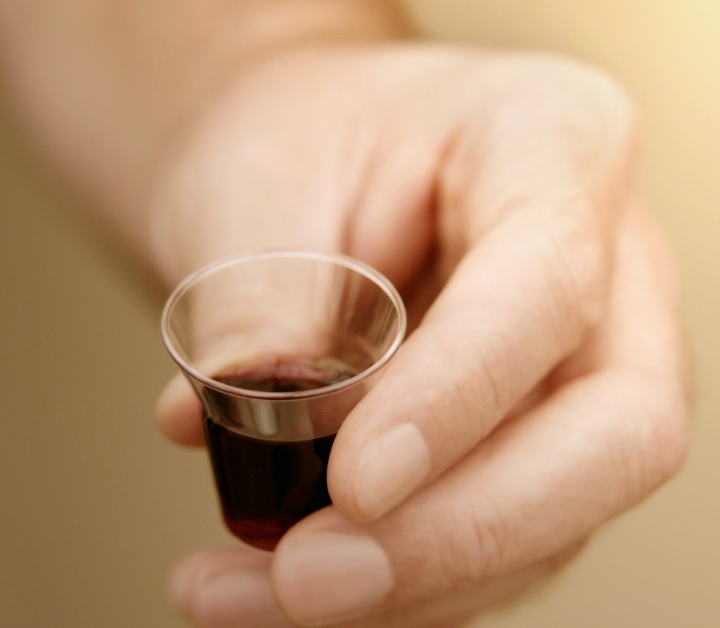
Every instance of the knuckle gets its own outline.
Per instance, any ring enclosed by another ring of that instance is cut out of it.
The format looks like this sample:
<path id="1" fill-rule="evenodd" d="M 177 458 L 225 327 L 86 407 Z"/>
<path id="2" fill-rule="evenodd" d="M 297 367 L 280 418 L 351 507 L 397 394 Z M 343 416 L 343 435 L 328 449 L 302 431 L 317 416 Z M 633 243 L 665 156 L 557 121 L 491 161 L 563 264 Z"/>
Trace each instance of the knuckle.
<path id="1" fill-rule="evenodd" d="M 600 130 L 607 146 L 615 148 L 614 155 L 620 155 L 632 157 L 636 152 L 636 147 L 639 140 L 639 121 L 636 104 L 623 85 L 614 77 L 601 70 L 593 68 L 584 72 L 584 102 L 592 103 L 597 121 L 597 126 Z M 631 167 L 630 160 L 626 157 L 624 164 L 627 170 Z"/>
<path id="2" fill-rule="evenodd" d="M 606 112 L 611 115 L 615 123 L 622 122 L 625 130 L 632 130 L 637 123 L 637 111 L 635 101 L 625 87 L 616 77 L 597 67 L 583 65 L 581 69 L 585 88 L 592 97 L 593 101 L 604 107 Z"/>
<path id="3" fill-rule="evenodd" d="M 564 218 L 552 221 L 544 230 L 545 239 L 540 244 L 544 247 L 538 256 L 548 279 L 548 293 L 557 313 L 556 318 L 566 331 L 571 330 L 576 333 L 570 335 L 580 339 L 603 319 L 610 282 L 609 270 L 611 253 L 609 247 L 599 233 L 598 220 L 591 207 L 592 201 L 581 193 L 566 202 L 573 207 Z"/>
<path id="4" fill-rule="evenodd" d="M 599 69 L 584 67 L 584 102 L 593 104 L 596 112 L 597 124 L 603 135 L 606 146 L 615 146 L 615 154 L 628 155 L 634 155 L 639 136 L 639 125 L 636 104 L 623 85 L 614 77 Z"/>
<path id="5" fill-rule="evenodd" d="M 603 69 L 587 63 L 548 53 L 538 54 L 515 60 L 514 74 L 520 74 L 516 83 L 523 86 L 515 94 L 513 104 L 505 109 L 509 128 L 520 129 L 523 133 L 537 128 L 541 122 L 550 123 L 555 132 L 560 129 L 572 137 L 584 138 L 590 146 L 612 151 L 616 155 L 632 155 L 638 140 L 638 116 L 636 102 L 618 79 Z"/>
<path id="6" fill-rule="evenodd" d="M 634 418 L 627 423 L 632 433 L 626 442 L 623 454 L 623 465 L 625 469 L 628 488 L 632 498 L 642 497 L 668 480 L 681 469 L 687 457 L 689 446 L 688 409 L 682 391 L 667 393 L 660 384 L 650 390 L 645 382 L 646 393 L 642 403 L 635 408 Z"/>
<path id="7" fill-rule="evenodd" d="M 588 63 L 558 55 L 539 55 L 533 65 L 538 87 L 553 86 L 555 98 L 573 100 L 580 96 L 586 105 L 604 109 L 618 120 L 634 121 L 636 117 L 636 107 L 633 99 L 620 81 L 616 77 L 600 67 Z M 564 85 L 564 89 L 556 88 Z"/>
<path id="8" fill-rule="evenodd" d="M 487 499 L 476 501 L 476 505 L 471 512 L 465 512 L 455 518 L 453 529 L 455 533 L 443 537 L 439 555 L 441 573 L 445 581 L 451 588 L 460 590 L 472 587 L 503 571 L 510 557 L 510 551 L 518 534 L 518 527 L 509 514 Z"/>
<path id="9" fill-rule="evenodd" d="M 677 399 L 656 408 L 650 415 L 650 425 L 647 441 L 647 447 L 651 452 L 651 471 L 650 476 L 657 485 L 667 480 L 677 473 L 682 467 L 687 457 L 689 446 L 688 413 L 684 403 Z"/>
<path id="10" fill-rule="evenodd" d="M 477 437 L 484 436 L 491 431 L 508 410 L 513 398 L 513 393 L 510 379 L 502 366 L 503 358 L 512 363 L 513 352 L 510 342 L 505 342 L 501 334 L 497 333 L 491 338 L 486 336 L 483 343 L 478 343 L 466 349 L 464 372 L 466 373 L 464 381 L 456 381 L 453 393 L 459 404 L 459 416 L 473 417 L 474 421 L 481 429 Z M 482 400 L 482 411 L 479 412 L 478 400 Z M 469 444 L 474 444 L 474 439 Z"/>
<path id="11" fill-rule="evenodd" d="M 438 364 L 443 364 L 452 369 L 453 377 L 438 378 L 433 385 L 422 390 L 423 406 L 431 424 L 437 425 L 447 424 L 449 415 L 460 432 L 456 430 L 457 456 L 461 455 L 476 445 L 479 440 L 493 430 L 515 401 L 514 381 L 512 376 L 523 356 L 517 356 L 517 349 L 507 334 L 493 326 L 488 327 L 476 316 L 472 315 L 462 321 L 467 330 L 467 340 L 461 343 L 451 337 L 453 329 L 444 325 L 437 329 L 433 354 Z"/>

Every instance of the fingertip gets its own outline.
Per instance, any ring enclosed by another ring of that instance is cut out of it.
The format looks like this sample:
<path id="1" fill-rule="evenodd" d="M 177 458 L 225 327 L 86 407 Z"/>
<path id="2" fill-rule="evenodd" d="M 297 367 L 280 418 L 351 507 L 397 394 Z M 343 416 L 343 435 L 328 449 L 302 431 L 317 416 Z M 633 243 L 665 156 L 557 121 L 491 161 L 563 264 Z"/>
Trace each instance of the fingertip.
<path id="1" fill-rule="evenodd" d="M 291 625 L 275 603 L 269 577 L 270 555 L 256 552 L 248 547 L 224 550 L 210 550 L 194 556 L 177 566 L 170 578 L 169 589 L 170 598 L 177 610 L 195 624 L 215 628 L 233 628 L 240 625 L 255 628 L 285 627 Z"/>
<path id="2" fill-rule="evenodd" d="M 181 613 L 185 616 L 192 616 L 192 603 L 193 593 L 198 577 L 196 569 L 200 564 L 198 556 L 194 556 L 188 559 L 174 567 L 168 579 L 167 588 L 167 594 L 173 606 Z"/>
<path id="3" fill-rule="evenodd" d="M 328 485 L 334 504 L 344 516 L 358 523 L 365 523 L 377 520 L 400 504 L 428 481 L 432 470 L 429 447 L 419 428 L 411 422 L 403 422 L 388 429 L 385 433 L 374 436 L 362 445 L 351 464 L 346 457 L 329 468 Z"/>
<path id="4" fill-rule="evenodd" d="M 389 557 L 382 546 L 373 538 L 353 530 L 340 532 L 333 529 L 306 529 L 302 532 L 291 534 L 278 546 L 271 574 L 276 597 L 280 606 L 297 624 L 305 626 L 321 626 L 347 621 L 366 614 L 383 602 L 395 586 L 395 578 Z"/>
<path id="5" fill-rule="evenodd" d="M 202 446 L 204 442 L 204 437 L 201 418 L 201 405 L 191 387 L 182 374 L 178 374 L 169 382 L 159 396 L 155 409 L 156 422 L 161 432 L 170 439 L 180 444 L 190 446 Z"/>

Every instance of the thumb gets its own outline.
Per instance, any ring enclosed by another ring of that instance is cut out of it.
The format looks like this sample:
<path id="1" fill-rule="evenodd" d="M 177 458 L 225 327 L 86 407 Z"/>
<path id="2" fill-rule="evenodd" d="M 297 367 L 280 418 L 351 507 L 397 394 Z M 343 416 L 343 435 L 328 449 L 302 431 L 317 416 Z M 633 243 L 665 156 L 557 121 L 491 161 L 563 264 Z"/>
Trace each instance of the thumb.
<path id="1" fill-rule="evenodd" d="M 161 432 L 170 439 L 180 444 L 190 446 L 204 446 L 204 438 L 201 417 L 201 406 L 199 400 L 184 376 L 178 373 L 166 386 L 160 395 L 155 408 L 156 422 Z"/>

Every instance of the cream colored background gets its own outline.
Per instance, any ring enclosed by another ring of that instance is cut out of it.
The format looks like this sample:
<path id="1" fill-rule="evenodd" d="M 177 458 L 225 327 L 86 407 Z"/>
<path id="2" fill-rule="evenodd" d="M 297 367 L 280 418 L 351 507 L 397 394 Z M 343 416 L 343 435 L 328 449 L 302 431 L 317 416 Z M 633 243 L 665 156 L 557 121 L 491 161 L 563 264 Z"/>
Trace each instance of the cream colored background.
<path id="1" fill-rule="evenodd" d="M 229 541 L 219 523 L 204 454 L 180 450 L 160 439 L 150 418 L 156 392 L 173 370 L 161 347 L 158 331 L 159 304 L 89 236 L 62 216 L 73 198 L 59 192 L 33 166 L 21 137 L 6 114 L 0 130 L 0 408 L 1 416 L 0 456 L 0 626 L 16 628 L 170 628 L 182 625 L 165 604 L 163 579 L 172 562 L 198 546 Z M 716 278 L 720 262 L 720 184 L 720 3 L 710 0 L 514 0 L 413 0 L 411 5 L 426 29 L 443 38 L 502 46 L 538 47 L 571 53 L 615 72 L 635 95 L 643 112 L 645 135 L 642 180 L 650 205 L 672 239 L 684 277 L 684 310 L 697 369 L 692 456 L 681 475 L 640 507 L 602 530 L 586 554 L 558 580 L 526 600 L 479 624 L 500 628 L 677 628 L 702 628 L 720 625 L 720 501 L 717 494 L 720 471 L 720 389 L 714 384 L 720 364 L 720 298 Z"/>

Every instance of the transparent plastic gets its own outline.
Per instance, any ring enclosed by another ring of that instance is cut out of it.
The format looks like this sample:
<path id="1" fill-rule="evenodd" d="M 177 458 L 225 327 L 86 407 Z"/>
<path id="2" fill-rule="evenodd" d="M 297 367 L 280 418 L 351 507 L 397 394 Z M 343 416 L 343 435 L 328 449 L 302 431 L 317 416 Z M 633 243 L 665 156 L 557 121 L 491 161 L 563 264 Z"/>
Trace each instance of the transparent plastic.
<path id="1" fill-rule="evenodd" d="M 302 517 L 330 503 L 326 482 L 327 463 L 333 439 L 346 416 L 367 392 L 400 345 L 406 330 L 406 316 L 401 297 L 389 281 L 372 268 L 345 256 L 303 251 L 253 253 L 218 262 L 186 278 L 169 297 L 162 314 L 162 335 L 168 351 L 192 385 L 202 404 L 207 443 L 226 525 L 235 536 L 256 547 L 272 550 L 284 532 Z"/>

